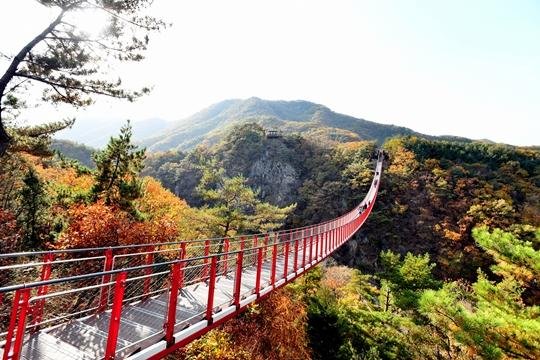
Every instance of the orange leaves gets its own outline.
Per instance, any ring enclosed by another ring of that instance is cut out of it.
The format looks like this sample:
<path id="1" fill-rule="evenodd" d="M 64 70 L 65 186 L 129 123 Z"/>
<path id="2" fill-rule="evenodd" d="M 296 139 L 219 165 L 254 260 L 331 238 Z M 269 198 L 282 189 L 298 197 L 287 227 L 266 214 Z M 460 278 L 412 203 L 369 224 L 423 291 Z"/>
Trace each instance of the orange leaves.
<path id="1" fill-rule="evenodd" d="M 345 287 L 350 282 L 352 278 L 352 274 L 351 269 L 345 266 L 331 266 L 326 269 L 324 276 L 321 282 L 321 285 L 332 290 L 337 293 L 341 289 Z"/>
<path id="2" fill-rule="evenodd" d="M 306 323 L 307 312 L 304 303 L 294 298 L 293 293 L 285 289 L 271 294 L 268 299 L 255 306 L 248 315 L 228 322 L 224 325 L 224 330 L 230 333 L 235 343 L 251 353 L 253 359 L 286 360 L 302 360 L 310 358 L 307 342 Z"/>
<path id="3" fill-rule="evenodd" d="M 90 175 L 79 175 L 76 170 L 72 168 L 50 167 L 44 166 L 42 159 L 41 159 L 27 155 L 26 157 L 33 163 L 34 167 L 40 178 L 48 182 L 52 182 L 55 186 L 68 188 L 72 191 L 89 191 L 94 181 Z"/>
<path id="4" fill-rule="evenodd" d="M 265 300 L 248 308 L 244 314 L 228 321 L 217 329 L 212 331 L 202 338 L 188 345 L 181 354 L 171 355 L 171 359 L 183 359 L 187 360 L 210 359 L 230 360 L 234 359 L 269 360 L 303 360 L 311 358 L 307 342 L 308 342 L 306 329 L 307 323 L 307 315 L 305 304 L 286 289 L 274 292 Z"/>
<path id="5" fill-rule="evenodd" d="M 57 242 L 57 246 L 61 248 L 75 248 L 101 246 L 111 246 L 118 245 L 120 241 L 121 228 L 127 225 L 127 217 L 125 213 L 120 211 L 114 207 L 105 205 L 102 201 L 91 205 L 75 205 L 69 211 L 70 224 L 67 230 L 61 236 Z"/>
<path id="6" fill-rule="evenodd" d="M 157 180 L 148 177 L 144 179 L 145 182 L 143 196 L 135 202 L 136 209 L 148 215 L 149 221 L 155 224 L 158 228 L 155 232 L 159 233 L 159 227 L 163 227 L 170 230 L 172 227 L 176 227 L 177 235 L 183 239 L 196 239 L 201 233 L 196 226 L 202 222 L 202 215 L 196 210 L 189 207 L 185 201 L 177 197 L 171 192 L 163 187 Z M 162 238 L 167 236 L 164 234 L 160 234 Z M 154 236 L 158 235 L 154 232 Z"/>
<path id="7" fill-rule="evenodd" d="M 161 218 L 148 221 L 136 221 L 127 213 L 115 206 L 106 205 L 102 200 L 94 204 L 73 206 L 69 211 L 70 224 L 66 231 L 62 234 L 57 242 L 57 246 L 61 248 L 74 248 L 100 246 L 111 246 L 129 244 L 155 243 L 162 242 L 171 242 L 176 240 L 178 235 L 178 229 L 175 223 L 166 218 Z"/>

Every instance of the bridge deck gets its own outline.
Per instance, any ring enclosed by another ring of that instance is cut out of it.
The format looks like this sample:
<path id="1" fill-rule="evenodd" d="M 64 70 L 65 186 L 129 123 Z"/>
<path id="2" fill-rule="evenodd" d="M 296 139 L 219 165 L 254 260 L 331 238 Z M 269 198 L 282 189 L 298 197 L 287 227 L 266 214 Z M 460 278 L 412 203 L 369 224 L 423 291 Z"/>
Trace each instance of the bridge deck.
<path id="1" fill-rule="evenodd" d="M 100 359 L 104 356 L 108 335 L 108 330 L 111 314 L 111 309 L 101 313 L 70 321 L 61 325 L 41 330 L 25 338 L 20 358 L 31 360 L 40 359 L 54 360 L 67 359 Z M 168 292 L 123 306 L 118 343 L 117 358 L 124 358 L 145 348 L 155 343 L 163 338 L 164 334 L 163 326 L 166 319 L 168 299 Z M 181 288 L 178 300 L 175 333 L 197 323 L 205 318 L 209 287 L 207 282 L 200 282 Z M 219 312 L 233 304 L 234 282 L 234 270 L 224 275 L 216 277 L 216 286 L 214 296 L 214 311 L 215 317 Z M 254 293 L 256 278 L 256 267 L 252 266 L 244 269 L 242 273 L 241 294 L 244 299 L 248 297 Z M 262 263 L 261 280 L 261 293 L 265 293 L 271 290 L 271 261 L 266 261 Z M 285 256 L 277 256 L 276 263 L 276 279 L 283 278 L 284 270 Z M 294 260 L 294 253 L 289 253 L 288 263 L 292 264 Z M 303 252 L 299 250 L 298 259 L 302 258 Z M 290 264 L 288 275 L 294 272 Z M 298 273 L 304 270 L 299 268 Z M 0 350 L 0 359 L 3 351 Z"/>

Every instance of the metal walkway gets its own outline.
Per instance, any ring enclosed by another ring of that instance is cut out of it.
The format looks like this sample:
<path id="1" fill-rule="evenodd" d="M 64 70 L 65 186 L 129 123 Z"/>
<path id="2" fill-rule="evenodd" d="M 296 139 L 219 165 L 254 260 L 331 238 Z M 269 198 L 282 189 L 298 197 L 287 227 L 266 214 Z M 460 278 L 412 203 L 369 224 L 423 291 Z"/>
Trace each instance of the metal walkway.
<path id="1" fill-rule="evenodd" d="M 242 311 L 247 306 L 294 279 L 330 255 L 359 229 L 370 214 L 376 198 L 382 169 L 382 154 L 379 155 L 372 184 L 364 200 L 350 212 L 334 220 L 312 226 L 266 234 L 162 244 L 135 245 L 112 248 L 99 248 L 12 254 L 0 254 L 0 271 L 7 271 L 13 278 L 13 283 L 0 287 L 0 325 L 0 356 L 2 360 L 15 359 L 158 359 L 193 340 Z"/>

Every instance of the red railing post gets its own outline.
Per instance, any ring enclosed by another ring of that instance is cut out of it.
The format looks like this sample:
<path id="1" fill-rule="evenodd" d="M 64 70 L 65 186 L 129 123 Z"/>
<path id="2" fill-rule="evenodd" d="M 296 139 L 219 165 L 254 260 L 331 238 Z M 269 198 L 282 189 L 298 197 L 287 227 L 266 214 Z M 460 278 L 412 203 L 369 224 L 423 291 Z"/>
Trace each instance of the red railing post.
<path id="1" fill-rule="evenodd" d="M 14 342 L 12 355 L 11 359 L 19 359 L 22 347 L 25 331 L 27 315 L 28 315 L 29 309 L 30 289 L 22 289 L 22 296 L 17 326 L 16 336 Z"/>
<path id="2" fill-rule="evenodd" d="M 110 287 L 110 285 L 103 285 L 111 281 L 111 274 L 102 275 L 102 286 L 100 290 L 100 301 L 98 311 L 103 311 L 107 307 Z M 113 252 L 112 248 L 107 248 L 104 253 L 105 258 L 104 263 L 104 267 L 103 271 L 106 272 L 111 271 L 113 266 Z"/>
<path id="3" fill-rule="evenodd" d="M 324 226 L 321 231 L 320 238 L 321 245 L 320 246 L 320 255 L 322 259 L 325 255 L 325 245 L 326 247 L 325 233 Z"/>
<path id="4" fill-rule="evenodd" d="M 32 308 L 32 313 L 33 317 L 32 322 L 34 326 L 31 331 L 37 331 L 39 328 L 38 324 L 41 322 L 45 303 L 45 299 L 38 299 Z M 45 281 L 50 279 L 51 274 L 52 270 L 52 263 L 54 259 L 54 254 L 52 253 L 45 254 L 43 259 L 44 265 L 42 266 L 41 277 L 40 276 L 41 281 Z M 38 288 L 37 295 L 40 296 L 46 295 L 48 291 L 48 285 L 43 285 Z"/>
<path id="5" fill-rule="evenodd" d="M 6 342 L 4 348 L 3 360 L 18 360 L 22 349 L 22 345 L 24 337 L 27 316 L 29 311 L 30 288 L 15 291 L 8 330 L 6 337 Z"/>
<path id="6" fill-rule="evenodd" d="M 234 303 L 235 305 L 236 306 L 238 310 L 240 306 L 241 292 L 242 271 L 243 265 L 243 249 L 238 252 L 237 257 L 236 271 L 235 278 Z"/>
<path id="7" fill-rule="evenodd" d="M 306 249 L 307 243 L 307 241 L 304 230 L 303 232 L 302 230 L 303 249 L 302 267 L 303 268 L 305 268 L 306 264 L 306 255 L 307 247 Z"/>
<path id="8" fill-rule="evenodd" d="M 228 260 L 229 254 L 228 254 L 230 246 L 230 241 L 227 237 L 224 241 L 224 257 L 223 274 L 226 275 L 228 271 Z"/>
<path id="9" fill-rule="evenodd" d="M 278 245 L 277 242 L 274 242 L 273 247 L 272 257 L 271 276 L 271 285 L 275 285 L 276 273 L 277 253 L 278 249 L 277 248 Z"/>
<path id="10" fill-rule="evenodd" d="M 319 236 L 317 233 L 315 236 L 315 261 L 319 260 L 318 259 L 319 243 Z"/>
<path id="11" fill-rule="evenodd" d="M 184 284 L 184 271 L 185 263 L 186 262 L 183 261 L 179 262 L 179 279 L 178 277 L 179 288 L 182 288 Z M 186 243 L 182 242 L 184 243 L 181 243 L 180 260 L 184 260 L 187 254 L 186 251 Z"/>
<path id="12" fill-rule="evenodd" d="M 208 277 L 209 267 L 208 269 L 209 263 L 209 257 L 208 257 L 210 253 L 210 240 L 206 240 L 205 242 L 204 249 L 204 254 L 205 258 L 204 259 L 204 263 L 202 279 L 204 281 Z"/>
<path id="13" fill-rule="evenodd" d="M 125 285 L 127 274 L 126 272 L 121 272 L 117 274 L 114 291 L 114 296 L 112 310 L 111 312 L 109 328 L 105 354 L 104 359 L 107 360 L 113 360 L 115 357 L 120 325 L 121 314 L 122 310 L 125 287 Z"/>
<path id="14" fill-rule="evenodd" d="M 289 254 L 290 244 L 287 240 L 287 242 L 285 242 L 284 251 L 284 257 L 285 255 L 284 262 L 284 277 L 285 281 L 287 278 L 288 272 Z"/>
<path id="15" fill-rule="evenodd" d="M 213 321 L 214 297 L 215 299 L 215 288 L 217 269 L 217 256 L 212 256 L 211 260 L 210 271 L 210 275 L 208 289 L 208 297 L 206 315 L 206 319 L 209 325 L 211 325 Z"/>
<path id="16" fill-rule="evenodd" d="M 310 244 L 309 249 L 309 264 L 313 263 L 312 262 L 313 244 L 313 235 L 310 235 L 310 241 L 309 239 Z"/>
<path id="17" fill-rule="evenodd" d="M 176 314 L 179 290 L 180 288 L 181 262 L 172 264 L 170 276 L 170 283 L 169 300 L 167 312 L 167 319 L 165 325 L 165 339 L 168 345 L 172 345 L 174 342 L 174 330 L 176 322 Z"/>
<path id="18" fill-rule="evenodd" d="M 323 257 L 324 238 L 324 234 L 322 232 L 319 236 L 319 258 L 322 259 Z"/>
<path id="19" fill-rule="evenodd" d="M 295 241 L 294 250 L 295 255 L 294 256 L 294 261 L 293 266 L 295 274 L 296 273 L 298 269 L 298 258 L 299 244 L 299 240 L 298 238 L 293 241 Z"/>
<path id="20" fill-rule="evenodd" d="M 325 227 L 323 226 L 321 231 L 320 238 L 321 244 L 320 248 L 321 252 L 321 257 L 322 259 L 325 255 L 325 244 L 326 246 L 325 239 Z"/>
<path id="21" fill-rule="evenodd" d="M 246 254 L 243 254 L 243 265 L 250 266 L 252 265 L 252 260 L 254 263 L 253 256 L 250 257 L 249 255 L 252 254 L 252 251 Z M 240 239 L 240 249 L 243 251 L 245 249 L 246 245 L 246 239 L 243 235 Z"/>
<path id="22" fill-rule="evenodd" d="M 257 249 L 257 271 L 256 275 L 255 292 L 258 298 L 260 295 L 260 286 L 261 280 L 263 253 L 263 248 L 261 247 Z"/>
<path id="23" fill-rule="evenodd" d="M 267 255 L 268 244 L 269 236 L 268 234 L 265 234 L 264 241 L 264 247 L 263 254 L 263 258 L 266 259 Z"/>
<path id="24" fill-rule="evenodd" d="M 22 291 L 18 290 L 14 293 L 9 323 L 6 338 L 6 342 L 4 347 L 4 351 L 2 360 L 8 360 L 11 349 L 11 345 L 15 332 L 15 327 L 17 320 L 17 316 L 20 305 L 20 298 L 21 292 Z"/>
<path id="25" fill-rule="evenodd" d="M 150 276 L 153 272 L 153 268 L 154 267 L 150 266 L 145 269 L 145 273 L 148 277 L 144 279 L 143 300 L 147 298 L 150 292 L 151 284 L 152 280 Z M 146 255 L 145 261 L 145 265 L 153 265 L 154 261 L 154 256 L 155 246 L 150 246 Z"/>

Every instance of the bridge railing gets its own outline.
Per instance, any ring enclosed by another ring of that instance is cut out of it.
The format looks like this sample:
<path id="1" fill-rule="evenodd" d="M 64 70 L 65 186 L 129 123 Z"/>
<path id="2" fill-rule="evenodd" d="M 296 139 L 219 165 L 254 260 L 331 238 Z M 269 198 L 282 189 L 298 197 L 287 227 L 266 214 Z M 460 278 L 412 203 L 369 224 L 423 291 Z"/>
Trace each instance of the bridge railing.
<path id="1" fill-rule="evenodd" d="M 163 327 L 149 333 L 143 340 L 158 335 L 172 341 L 172 334 L 201 318 L 210 321 L 219 310 L 232 306 L 239 307 L 246 298 L 261 296 L 261 291 L 278 286 L 308 267 L 322 260 L 356 232 L 370 212 L 377 193 L 382 163 L 379 160 L 371 187 L 365 199 L 351 211 L 336 219 L 311 226 L 262 234 L 157 244 L 142 244 L 111 247 L 5 254 L 0 254 L 0 273 L 4 279 L 0 292 L 0 345 L 4 345 L 4 359 L 13 358 L 21 348 L 25 336 L 45 327 L 57 326 L 70 320 L 101 312 L 107 317 L 104 332 L 109 334 L 106 353 L 112 356 L 117 352 L 128 351 L 134 344 L 118 343 L 118 333 L 121 329 L 119 316 L 115 316 L 125 305 L 149 299 L 164 293 L 168 293 L 168 304 L 162 304 Z M 194 306 L 191 315 L 177 322 L 176 303 L 180 289 L 199 283 L 207 284 L 206 305 Z M 233 290 L 227 298 L 215 299 L 215 284 L 218 279 L 233 281 Z M 241 277 L 251 268 L 256 281 L 247 281 Z M 283 259 L 282 263 L 279 268 L 277 258 Z M 267 267 L 271 271 L 263 271 L 263 265 Z M 5 284 L 5 277 L 11 280 Z"/>

